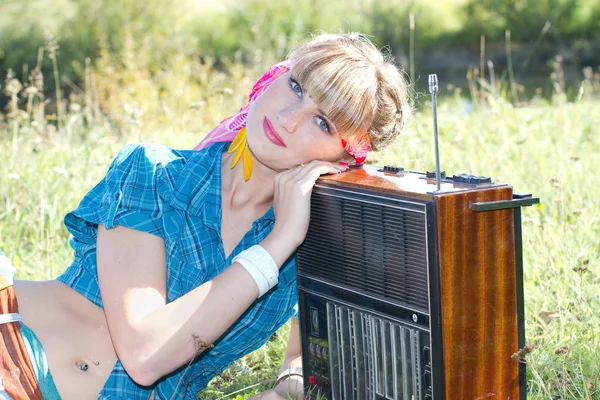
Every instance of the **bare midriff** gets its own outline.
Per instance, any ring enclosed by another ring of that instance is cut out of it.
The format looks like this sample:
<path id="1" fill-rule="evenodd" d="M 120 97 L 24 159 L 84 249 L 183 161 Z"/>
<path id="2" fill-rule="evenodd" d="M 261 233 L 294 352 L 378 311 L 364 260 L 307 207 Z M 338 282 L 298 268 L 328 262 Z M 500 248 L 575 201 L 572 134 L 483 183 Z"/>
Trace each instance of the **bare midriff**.
<path id="1" fill-rule="evenodd" d="M 47 356 L 49 368 L 61 398 L 65 400 L 76 400 L 97 399 L 98 394 L 104 385 L 117 361 L 117 357 L 112 344 L 103 310 L 68 286 L 58 281 L 35 282 L 31 281 L 14 281 L 14 287 L 23 321 L 38 337 Z"/>

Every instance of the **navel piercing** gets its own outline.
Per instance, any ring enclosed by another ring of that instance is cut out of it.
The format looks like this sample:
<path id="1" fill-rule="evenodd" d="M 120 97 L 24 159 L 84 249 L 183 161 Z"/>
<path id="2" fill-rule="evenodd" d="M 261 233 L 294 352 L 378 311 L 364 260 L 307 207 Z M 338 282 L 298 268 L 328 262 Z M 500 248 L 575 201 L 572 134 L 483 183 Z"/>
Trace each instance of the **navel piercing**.
<path id="1" fill-rule="evenodd" d="M 98 366 L 100 364 L 99 361 L 94 361 L 96 360 L 93 361 L 94 365 Z"/>
<path id="2" fill-rule="evenodd" d="M 90 368 L 89 367 L 87 363 L 83 363 L 79 364 L 76 364 L 79 369 L 85 372 L 86 371 Z"/>
<path id="3" fill-rule="evenodd" d="M 301 163 L 300 166 L 303 167 L 305 166 L 304 163 Z"/>

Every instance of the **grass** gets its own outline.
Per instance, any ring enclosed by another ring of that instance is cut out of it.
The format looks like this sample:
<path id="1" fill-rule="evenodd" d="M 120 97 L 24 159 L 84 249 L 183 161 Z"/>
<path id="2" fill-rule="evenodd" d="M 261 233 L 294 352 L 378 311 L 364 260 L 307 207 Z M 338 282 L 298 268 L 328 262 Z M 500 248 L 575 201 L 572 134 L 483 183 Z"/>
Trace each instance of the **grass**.
<path id="1" fill-rule="evenodd" d="M 494 93 L 506 93 L 506 87 L 494 88 L 478 99 L 476 108 L 456 93 L 440 100 L 439 116 L 442 167 L 449 173 L 465 172 L 491 176 L 494 180 L 511 184 L 516 190 L 530 192 L 541 199 L 542 204 L 523 210 L 526 323 L 527 341 L 535 347 L 527 358 L 529 399 L 600 399 L 600 272 L 600 192 L 596 173 L 600 168 L 600 105 L 597 82 L 590 80 L 576 102 L 569 102 L 559 90 L 551 101 L 536 98 L 515 108 Z M 261 67 L 247 69 L 234 62 L 226 65 L 223 71 L 214 71 L 210 64 L 175 59 L 159 73 L 149 74 L 137 65 L 138 57 L 116 68 L 105 54 L 98 62 L 101 68 L 84 71 L 86 86 L 72 92 L 69 101 L 62 104 L 61 115 L 45 108 L 40 94 L 30 96 L 0 115 L 0 247 L 13 262 L 21 279 L 53 279 L 69 265 L 72 255 L 62 218 L 103 175 L 118 150 L 127 143 L 139 141 L 162 143 L 175 147 L 190 148 L 215 124 L 238 106 Z M 235 363 L 198 396 L 204 399 L 223 398 L 241 400 L 272 385 L 282 359 L 289 327 L 283 327 L 266 346 Z M 426 97 L 417 98 L 421 104 L 404 135 L 391 147 L 370 157 L 370 163 L 400 165 L 413 170 L 424 170 L 433 168 L 432 122 Z M 7 81 L 3 89 L 18 90 Z M 54 120 L 60 116 L 60 129 Z"/>

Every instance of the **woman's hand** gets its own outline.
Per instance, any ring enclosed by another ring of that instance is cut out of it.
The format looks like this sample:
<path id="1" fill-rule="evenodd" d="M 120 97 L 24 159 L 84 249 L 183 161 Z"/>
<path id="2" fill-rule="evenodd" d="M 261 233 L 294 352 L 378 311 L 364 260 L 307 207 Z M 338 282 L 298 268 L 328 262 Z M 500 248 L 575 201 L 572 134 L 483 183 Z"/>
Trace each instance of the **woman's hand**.
<path id="1" fill-rule="evenodd" d="M 274 179 L 274 194 L 273 205 L 275 216 L 275 222 L 272 232 L 261 244 L 273 257 L 279 268 L 304 240 L 308 230 L 310 218 L 310 203 L 312 191 L 317 179 L 323 174 L 338 173 L 346 169 L 346 166 L 322 161 L 313 161 L 308 163 L 277 174 Z"/>
<path id="2" fill-rule="evenodd" d="M 291 377 L 283 381 L 276 387 L 273 389 L 262 392 L 251 397 L 249 400 L 287 400 L 291 399 L 300 400 L 304 400 L 305 397 L 302 391 L 302 381 L 295 377 Z"/>

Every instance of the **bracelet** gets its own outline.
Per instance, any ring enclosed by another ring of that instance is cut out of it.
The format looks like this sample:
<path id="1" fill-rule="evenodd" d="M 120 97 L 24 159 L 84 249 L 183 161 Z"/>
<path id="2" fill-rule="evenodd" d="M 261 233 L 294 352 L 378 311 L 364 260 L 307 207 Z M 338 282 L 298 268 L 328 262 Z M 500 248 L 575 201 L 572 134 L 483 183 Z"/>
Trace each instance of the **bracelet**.
<path id="1" fill-rule="evenodd" d="M 263 296 L 266 293 L 272 288 L 278 284 L 279 269 L 272 257 L 264 248 L 259 245 L 255 245 L 243 251 L 233 258 L 233 262 L 236 262 L 242 265 L 253 278 L 259 290 L 259 297 Z"/>
<path id="2" fill-rule="evenodd" d="M 297 376 L 303 379 L 303 369 L 300 367 L 296 367 L 294 368 L 289 368 L 280 373 L 274 385 L 274 387 L 275 387 L 283 381 L 287 379 L 292 376 Z"/>
<path id="3" fill-rule="evenodd" d="M 260 297 L 266 293 L 270 288 L 267 280 L 264 276 L 262 272 L 251 262 L 245 259 L 240 259 L 234 258 L 233 261 L 238 263 L 242 265 L 251 276 L 254 280 L 258 288 L 259 293 L 258 297 Z"/>

